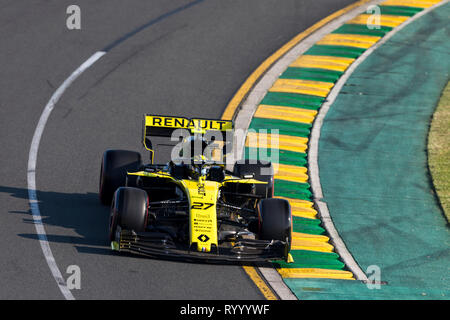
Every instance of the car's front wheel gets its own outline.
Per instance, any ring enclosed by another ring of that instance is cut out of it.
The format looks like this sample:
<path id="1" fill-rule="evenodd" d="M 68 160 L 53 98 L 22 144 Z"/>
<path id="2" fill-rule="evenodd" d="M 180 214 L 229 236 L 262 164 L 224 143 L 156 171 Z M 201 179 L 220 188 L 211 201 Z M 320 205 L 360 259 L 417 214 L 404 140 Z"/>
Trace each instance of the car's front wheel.
<path id="1" fill-rule="evenodd" d="M 122 229 L 131 230 L 138 232 L 144 232 L 147 225 L 148 213 L 148 197 L 147 192 L 141 189 L 128 187 L 121 187 L 116 190 L 113 198 L 111 208 L 109 228 L 109 237 L 111 241 L 114 241 L 118 225 Z"/>
<path id="2" fill-rule="evenodd" d="M 263 199 L 258 203 L 259 225 L 259 238 L 263 240 L 276 240 L 285 241 L 287 245 L 286 250 L 286 257 L 290 250 L 292 239 L 292 221 L 291 208 L 289 203 L 286 199 L 270 198 L 268 199 Z"/>

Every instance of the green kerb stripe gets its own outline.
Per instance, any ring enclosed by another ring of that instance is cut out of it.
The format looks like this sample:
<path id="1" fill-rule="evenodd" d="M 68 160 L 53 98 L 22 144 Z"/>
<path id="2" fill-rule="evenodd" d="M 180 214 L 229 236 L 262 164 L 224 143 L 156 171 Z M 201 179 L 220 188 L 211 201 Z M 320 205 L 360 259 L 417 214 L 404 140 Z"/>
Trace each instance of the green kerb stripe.
<path id="1" fill-rule="evenodd" d="M 245 159 L 254 159 L 258 160 L 271 161 L 272 163 L 276 163 L 288 165 L 305 166 L 307 163 L 307 153 L 299 153 L 290 151 L 280 150 L 273 150 L 273 151 L 278 152 L 278 160 L 277 162 L 275 156 L 272 158 L 272 149 L 260 148 L 253 148 L 245 147 Z M 259 155 L 260 150 L 263 156 Z"/>
<path id="2" fill-rule="evenodd" d="M 341 46 L 325 45 L 313 45 L 305 54 L 313 55 L 334 56 L 339 57 L 356 58 L 360 56 L 366 49 L 361 48 Z"/>
<path id="3" fill-rule="evenodd" d="M 369 29 L 367 25 L 353 24 L 345 24 L 331 33 L 344 34 L 351 34 L 366 35 L 383 37 L 386 33 L 390 32 L 393 28 L 384 26 L 379 26 L 380 29 Z"/>
<path id="4" fill-rule="evenodd" d="M 271 105 L 278 106 L 297 107 L 302 108 L 316 110 L 321 106 L 325 98 L 307 95 L 291 93 L 275 92 L 268 92 L 264 98 L 261 102 L 261 104 Z"/>
<path id="5" fill-rule="evenodd" d="M 335 252 L 323 252 L 304 250 L 294 250 L 292 251 L 293 255 L 293 258 L 314 258 L 326 260 L 331 260 L 338 259 L 339 255 Z"/>
<path id="6" fill-rule="evenodd" d="M 307 183 L 299 183 L 287 181 L 283 180 L 275 179 L 274 188 L 274 192 L 275 196 L 279 196 L 283 197 L 299 199 L 304 200 L 311 200 L 312 194 L 310 190 L 309 191 L 310 185 Z"/>
<path id="7" fill-rule="evenodd" d="M 298 224 L 312 226 L 318 226 L 321 224 L 321 220 L 317 219 L 312 219 L 308 218 L 298 217 L 294 216 L 293 218 L 293 222 L 294 224 Z"/>
<path id="8" fill-rule="evenodd" d="M 328 82 L 335 83 L 344 72 L 322 69 L 306 68 L 290 67 L 278 78 L 283 79 L 297 79 L 317 81 Z"/>
<path id="9" fill-rule="evenodd" d="M 312 126 L 311 124 L 286 121 L 273 119 L 258 118 L 254 117 L 248 129 L 261 130 L 267 129 L 267 133 L 271 133 L 270 129 L 271 130 L 279 130 L 278 134 L 285 135 L 289 135 L 303 137 L 308 137 L 310 133 L 310 130 Z"/>
<path id="10" fill-rule="evenodd" d="M 319 222 L 315 224 L 309 223 L 297 217 L 293 217 L 293 231 L 296 232 L 311 234 L 316 235 L 321 235 L 326 232 L 325 231 L 319 224 L 320 224 L 320 220 L 316 219 L 307 219 L 312 221 L 316 221 Z"/>
<path id="11" fill-rule="evenodd" d="M 404 16 L 412 16 L 424 10 L 422 8 L 414 7 L 393 6 L 386 6 L 382 5 L 378 7 L 381 9 L 381 14 L 391 15 Z"/>

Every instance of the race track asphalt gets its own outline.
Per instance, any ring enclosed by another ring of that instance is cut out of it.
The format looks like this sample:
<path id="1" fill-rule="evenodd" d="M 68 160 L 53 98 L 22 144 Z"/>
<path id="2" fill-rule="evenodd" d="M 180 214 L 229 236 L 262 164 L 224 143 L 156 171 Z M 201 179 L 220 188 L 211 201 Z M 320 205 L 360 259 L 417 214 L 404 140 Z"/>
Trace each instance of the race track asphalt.
<path id="1" fill-rule="evenodd" d="M 210 0 L 198 1 L 78 0 L 76 4 L 81 8 L 81 30 L 68 30 L 66 26 L 66 9 L 73 1 L 28 1 L 1 0 L 0 5 L 0 242 L 0 299 L 63 299 L 62 295 L 44 259 L 30 213 L 27 188 L 27 163 L 31 140 L 42 110 L 54 92 L 75 69 L 95 52 L 107 48 L 109 52 L 83 74 L 64 94 L 49 118 L 39 148 L 36 176 L 39 205 L 49 242 L 57 264 L 65 279 L 67 266 L 78 265 L 81 271 L 81 289 L 71 292 L 78 299 L 263 299 L 262 295 L 240 266 L 198 264 L 116 255 L 109 250 L 107 238 L 108 209 L 99 205 L 97 188 L 101 155 L 108 147 L 143 151 L 140 141 L 142 115 L 146 113 L 219 118 L 228 102 L 242 83 L 262 61 L 294 36 L 321 19 L 354 1 L 346 0 Z"/>

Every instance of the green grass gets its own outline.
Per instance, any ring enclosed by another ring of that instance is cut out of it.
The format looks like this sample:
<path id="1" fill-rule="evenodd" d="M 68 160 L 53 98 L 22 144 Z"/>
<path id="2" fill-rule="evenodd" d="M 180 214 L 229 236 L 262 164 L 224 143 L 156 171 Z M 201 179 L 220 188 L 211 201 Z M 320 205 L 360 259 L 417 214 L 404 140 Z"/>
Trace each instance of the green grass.
<path id="1" fill-rule="evenodd" d="M 434 186 L 447 219 L 450 223 L 450 81 L 445 88 L 437 108 L 433 116 L 428 141 L 428 161 Z"/>

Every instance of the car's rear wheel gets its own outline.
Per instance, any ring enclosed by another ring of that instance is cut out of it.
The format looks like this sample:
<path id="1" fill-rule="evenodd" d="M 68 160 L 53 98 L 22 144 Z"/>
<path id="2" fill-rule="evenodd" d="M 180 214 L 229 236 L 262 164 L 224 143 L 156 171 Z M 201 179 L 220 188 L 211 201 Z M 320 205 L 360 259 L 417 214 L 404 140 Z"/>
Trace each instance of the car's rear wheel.
<path id="1" fill-rule="evenodd" d="M 268 162 L 256 160 L 246 160 L 242 163 L 235 163 L 233 174 L 236 176 L 243 178 L 243 177 L 253 175 L 254 179 L 268 183 L 266 184 L 255 184 L 255 194 L 260 196 L 264 198 L 272 198 L 274 190 L 274 180 L 273 176 L 274 172 L 271 162 Z"/>
<path id="2" fill-rule="evenodd" d="M 112 201 L 110 218 L 109 229 L 109 237 L 112 242 L 115 238 L 116 230 L 118 225 L 121 229 L 132 230 L 136 232 L 140 232 L 145 231 L 148 217 L 148 197 L 147 192 L 141 189 L 126 187 L 119 187 L 115 193 Z"/>
<path id="3" fill-rule="evenodd" d="M 137 171 L 142 163 L 140 153 L 132 151 L 120 150 L 106 150 L 103 156 L 101 167 L 99 186 L 99 196 L 100 200 L 103 205 L 110 205 L 115 191 L 121 186 L 125 186 L 127 175 L 127 171 L 130 172 Z"/>
<path id="4" fill-rule="evenodd" d="M 271 198 L 269 199 L 263 199 L 258 203 L 259 225 L 259 238 L 263 240 L 278 240 L 287 242 L 286 255 L 290 250 L 292 239 L 292 221 L 291 208 L 289 203 L 286 199 Z"/>

